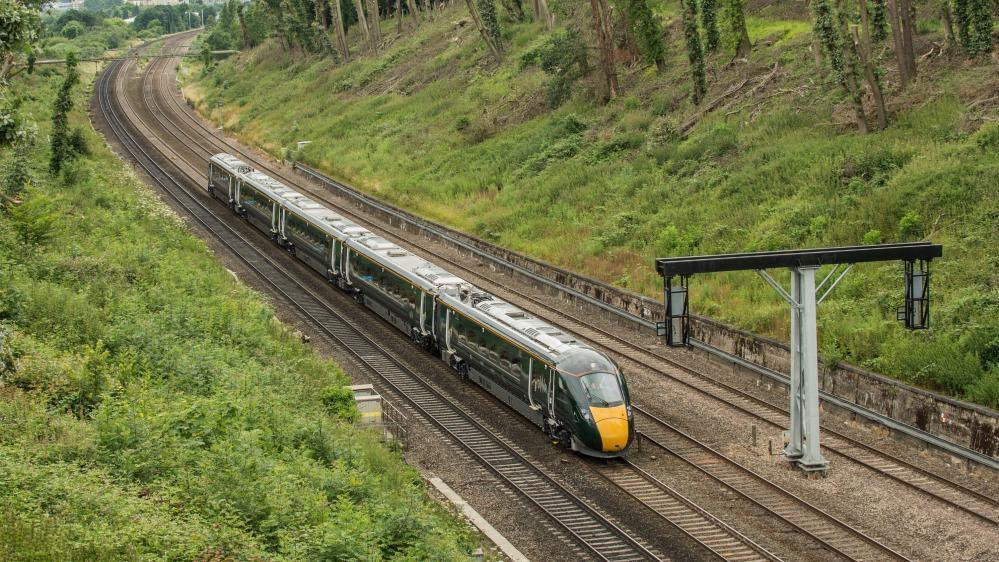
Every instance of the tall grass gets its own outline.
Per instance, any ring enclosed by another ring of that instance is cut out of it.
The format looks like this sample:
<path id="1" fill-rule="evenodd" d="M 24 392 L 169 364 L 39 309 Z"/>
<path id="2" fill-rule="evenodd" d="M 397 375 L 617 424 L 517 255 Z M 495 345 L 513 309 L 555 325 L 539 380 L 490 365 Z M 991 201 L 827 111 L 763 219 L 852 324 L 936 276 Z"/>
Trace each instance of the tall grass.
<path id="1" fill-rule="evenodd" d="M 933 266 L 934 328 L 930 336 L 904 333 L 893 317 L 903 295 L 900 264 L 859 266 L 823 307 L 821 339 L 826 355 L 883 370 L 888 375 L 997 407 L 994 379 L 997 293 L 993 264 L 999 241 L 996 224 L 999 159 L 994 108 L 984 117 L 966 110 L 970 96 L 997 89 L 995 63 L 926 68 L 923 80 L 902 97 L 892 95 L 893 122 L 887 130 L 860 137 L 841 124 L 842 100 L 834 84 L 824 82 L 812 63 L 808 22 L 760 16 L 748 21 L 757 46 L 748 65 L 731 65 L 720 57 L 710 62 L 717 94 L 746 74 L 763 76 L 779 63 L 780 76 L 772 88 L 786 90 L 705 117 L 684 140 L 670 131 L 695 110 L 684 96 L 689 87 L 680 36 L 671 36 L 667 72 L 621 68 L 626 97 L 602 107 L 591 102 L 592 81 L 582 80 L 568 103 L 551 112 L 544 101 L 545 78 L 537 69 L 520 65 L 521 56 L 546 39 L 531 24 L 506 26 L 513 39 L 504 65 L 492 69 L 471 30 L 454 31 L 447 17 L 424 27 L 418 38 L 404 35 L 381 57 L 365 57 L 342 67 L 290 54 L 271 42 L 203 76 L 192 75 L 187 91 L 204 111 L 221 100 L 237 135 L 274 151 L 304 138 L 312 141 L 300 158 L 393 203 L 498 243 L 654 297 L 662 289 L 652 266 L 655 257 L 928 239 L 945 244 L 945 257 Z M 748 274 L 697 277 L 693 310 L 778 338 L 787 337 L 787 312 L 770 289 Z M 914 357 L 928 342 L 947 348 L 954 357 L 970 357 L 926 377 L 896 357 Z M 955 308 L 954 302 L 974 298 L 977 305 Z M 657 8 L 664 18 L 673 17 L 665 4 Z"/>
<path id="2" fill-rule="evenodd" d="M 87 128 L 92 154 L 73 161 L 59 178 L 46 176 L 44 149 L 33 154 L 31 187 L 21 195 L 22 204 L 0 207 L 0 495 L 0 558 L 5 560 L 208 559 L 396 558 L 407 559 L 462 559 L 471 546 L 463 526 L 427 498 L 418 474 L 372 435 L 352 429 L 356 412 L 341 368 L 318 357 L 275 317 L 268 305 L 220 266 L 203 243 L 186 232 L 181 221 L 140 184 Z M 59 77 L 20 75 L 14 91 L 31 92 L 22 110 L 38 121 L 41 137 L 46 133 L 48 112 Z M 84 108 L 86 92 L 80 89 L 76 106 Z M 77 111 L 71 120 L 85 125 L 85 115 Z"/>

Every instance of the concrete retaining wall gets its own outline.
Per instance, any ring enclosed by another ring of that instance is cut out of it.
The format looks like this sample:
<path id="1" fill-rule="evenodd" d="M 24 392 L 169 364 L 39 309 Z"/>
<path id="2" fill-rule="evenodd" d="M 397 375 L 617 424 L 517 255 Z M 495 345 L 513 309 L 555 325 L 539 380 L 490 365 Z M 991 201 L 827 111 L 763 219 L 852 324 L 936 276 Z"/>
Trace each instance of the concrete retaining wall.
<path id="1" fill-rule="evenodd" d="M 581 294 L 626 312 L 647 322 L 660 321 L 665 314 L 662 303 L 495 245 L 442 225 L 431 222 L 379 201 L 348 186 L 324 180 L 331 193 L 344 202 L 397 228 L 444 244 L 490 267 L 522 278 L 540 290 L 579 307 L 612 319 L 624 328 L 639 330 L 649 328 L 637 320 L 612 314 L 561 288 L 568 287 Z M 894 419 L 995 458 L 999 455 L 999 412 L 923 390 L 850 365 L 841 364 L 832 370 L 820 365 L 820 386 L 822 390 Z M 706 318 L 694 317 L 691 323 L 691 336 L 743 359 L 782 373 L 789 371 L 789 348 L 785 344 L 736 329 Z M 316 181 L 308 172 L 310 168 L 296 164 L 296 173 Z M 488 259 L 474 253 L 472 248 L 495 258 Z M 786 389 L 773 389 L 786 395 Z"/>

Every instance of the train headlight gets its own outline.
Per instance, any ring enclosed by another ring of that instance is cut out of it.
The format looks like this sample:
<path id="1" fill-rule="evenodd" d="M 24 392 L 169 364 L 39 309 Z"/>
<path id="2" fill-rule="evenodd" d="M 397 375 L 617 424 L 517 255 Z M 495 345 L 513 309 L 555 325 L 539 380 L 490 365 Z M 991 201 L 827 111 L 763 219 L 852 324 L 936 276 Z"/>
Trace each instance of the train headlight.
<path id="1" fill-rule="evenodd" d="M 581 408 L 581 414 L 584 419 L 589 422 L 592 422 L 592 416 L 588 409 Z"/>
<path id="2" fill-rule="evenodd" d="M 626 408 L 627 414 L 627 415 L 629 419 L 633 417 L 632 407 L 629 403 Z"/>

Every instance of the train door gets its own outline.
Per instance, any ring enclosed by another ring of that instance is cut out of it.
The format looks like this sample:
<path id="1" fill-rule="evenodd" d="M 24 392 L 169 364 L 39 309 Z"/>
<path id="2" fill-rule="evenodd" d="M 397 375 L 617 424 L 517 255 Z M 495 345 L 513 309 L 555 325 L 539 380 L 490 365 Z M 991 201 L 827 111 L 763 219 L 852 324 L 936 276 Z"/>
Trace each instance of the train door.
<path id="1" fill-rule="evenodd" d="M 272 235 L 276 237 L 279 231 L 279 224 L 280 217 L 283 213 L 283 209 L 279 208 L 276 202 L 272 202 L 271 223 L 270 231 Z"/>
<path id="2" fill-rule="evenodd" d="M 545 364 L 532 358 L 528 362 L 528 374 L 530 382 L 529 387 L 529 402 L 531 406 L 542 410 L 546 418 L 552 418 L 554 413 L 552 400 L 553 394 L 551 386 L 551 372 Z"/>

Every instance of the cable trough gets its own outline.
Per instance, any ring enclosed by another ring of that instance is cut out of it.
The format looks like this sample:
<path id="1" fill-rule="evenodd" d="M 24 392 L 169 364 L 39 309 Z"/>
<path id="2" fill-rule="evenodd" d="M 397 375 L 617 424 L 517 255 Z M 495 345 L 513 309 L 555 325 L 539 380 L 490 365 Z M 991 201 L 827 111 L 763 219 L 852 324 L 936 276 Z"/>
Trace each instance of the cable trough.
<path id="1" fill-rule="evenodd" d="M 114 61 L 100 77 L 96 88 L 101 112 L 124 148 L 176 203 L 273 288 L 394 389 L 407 398 L 422 416 L 445 432 L 469 453 L 541 510 L 600 560 L 659 560 L 658 555 L 545 474 L 541 469 L 496 438 L 442 394 L 431 387 L 383 347 L 366 336 L 353 322 L 330 307 L 322 299 L 292 277 L 277 263 L 255 247 L 253 243 L 228 225 L 212 210 L 162 167 L 127 128 L 122 113 L 132 113 L 127 99 L 112 98 L 113 87 L 120 79 L 123 61 Z"/>

